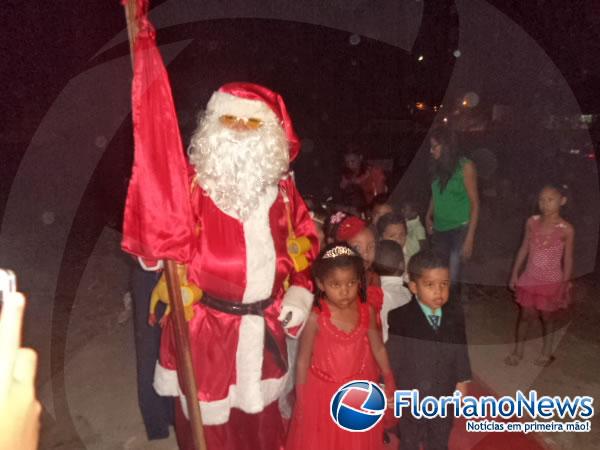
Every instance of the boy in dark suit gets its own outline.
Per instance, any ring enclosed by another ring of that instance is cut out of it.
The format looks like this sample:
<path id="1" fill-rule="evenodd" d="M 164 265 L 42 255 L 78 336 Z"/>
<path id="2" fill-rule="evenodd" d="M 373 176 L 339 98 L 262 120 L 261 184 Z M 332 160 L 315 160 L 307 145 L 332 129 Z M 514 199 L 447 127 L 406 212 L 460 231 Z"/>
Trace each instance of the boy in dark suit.
<path id="1" fill-rule="evenodd" d="M 451 396 L 456 389 L 466 394 L 466 384 L 471 376 L 470 365 L 466 341 L 463 315 L 459 305 L 454 301 L 449 302 L 450 282 L 448 263 L 429 251 L 422 251 L 412 257 L 408 266 L 409 278 L 409 288 L 413 295 L 409 303 L 390 312 L 388 317 L 389 327 L 388 353 L 398 389 L 404 390 L 419 389 L 421 399 L 429 395 L 437 397 Z M 418 450 L 421 444 L 424 450 L 436 450 L 447 449 L 453 420 L 453 412 L 450 408 L 447 418 L 417 419 L 406 411 L 399 420 L 400 450 Z"/>

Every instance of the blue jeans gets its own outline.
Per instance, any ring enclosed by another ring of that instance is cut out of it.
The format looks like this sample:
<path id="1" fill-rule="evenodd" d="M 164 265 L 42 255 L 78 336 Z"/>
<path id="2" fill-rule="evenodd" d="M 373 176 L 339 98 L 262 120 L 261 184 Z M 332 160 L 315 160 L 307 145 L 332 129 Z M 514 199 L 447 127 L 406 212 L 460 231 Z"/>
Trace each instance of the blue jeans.
<path id="1" fill-rule="evenodd" d="M 453 285 L 460 280 L 460 276 L 462 249 L 466 236 L 468 228 L 468 225 L 464 225 L 457 228 L 445 231 L 440 231 L 434 230 L 432 238 L 432 251 L 448 261 L 450 273 L 451 282 Z"/>

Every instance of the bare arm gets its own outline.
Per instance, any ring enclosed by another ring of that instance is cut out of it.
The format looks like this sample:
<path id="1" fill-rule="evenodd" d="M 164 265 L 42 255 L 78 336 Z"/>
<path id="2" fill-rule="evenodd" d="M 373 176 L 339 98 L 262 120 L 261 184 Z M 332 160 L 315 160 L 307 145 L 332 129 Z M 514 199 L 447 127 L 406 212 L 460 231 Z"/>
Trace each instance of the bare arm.
<path id="1" fill-rule="evenodd" d="M 431 196 L 430 199 L 425 219 L 426 219 L 426 230 L 428 234 L 432 234 L 433 230 L 433 217 L 434 203 L 433 196 Z"/>
<path id="2" fill-rule="evenodd" d="M 467 233 L 463 247 L 463 257 L 467 259 L 471 257 L 474 243 L 474 239 L 479 217 L 479 200 L 477 184 L 477 174 L 475 165 L 471 162 L 469 162 L 464 165 L 463 171 L 464 183 L 471 206 L 470 216 Z"/>
<path id="3" fill-rule="evenodd" d="M 573 227 L 569 224 L 566 229 L 565 244 L 563 264 L 563 281 L 568 281 L 572 278 L 573 260 L 574 236 L 575 233 Z"/>
<path id="4" fill-rule="evenodd" d="M 526 259 L 528 253 L 530 236 L 530 229 L 531 219 L 529 219 L 525 226 L 525 232 L 523 240 L 521 245 L 518 251 L 511 275 L 511 278 L 509 284 L 509 288 L 514 290 L 517 279 L 520 271 Z"/>
<path id="5" fill-rule="evenodd" d="M 318 317 L 317 313 L 312 312 L 309 317 L 300 338 L 299 347 L 296 364 L 296 385 L 303 385 L 306 381 L 308 370 L 310 366 L 312 355 L 313 346 L 316 334 L 318 330 L 318 325 L 317 321 Z"/>
<path id="6" fill-rule="evenodd" d="M 389 401 L 393 395 L 395 388 L 395 383 L 388 356 L 385 346 L 382 339 L 382 334 L 376 323 L 376 314 L 373 308 L 369 306 L 369 325 L 368 336 L 371 349 L 375 360 L 380 369 L 384 379 L 386 394 Z"/>

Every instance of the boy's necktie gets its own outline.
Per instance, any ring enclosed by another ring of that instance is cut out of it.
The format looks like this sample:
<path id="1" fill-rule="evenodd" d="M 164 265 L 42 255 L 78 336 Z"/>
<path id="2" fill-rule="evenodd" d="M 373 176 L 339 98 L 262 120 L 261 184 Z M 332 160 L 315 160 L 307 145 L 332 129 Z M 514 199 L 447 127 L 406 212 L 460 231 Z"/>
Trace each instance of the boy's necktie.
<path id="1" fill-rule="evenodd" d="M 430 320 L 433 329 L 437 331 L 439 328 L 439 321 L 440 317 L 432 314 L 433 315 L 428 315 L 428 317 Z"/>

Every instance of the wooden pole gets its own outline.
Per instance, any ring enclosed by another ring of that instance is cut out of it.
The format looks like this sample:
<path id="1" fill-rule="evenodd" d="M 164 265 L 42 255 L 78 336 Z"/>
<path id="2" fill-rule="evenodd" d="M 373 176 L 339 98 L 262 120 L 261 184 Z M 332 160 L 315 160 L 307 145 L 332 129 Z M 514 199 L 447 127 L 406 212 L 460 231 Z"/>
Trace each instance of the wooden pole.
<path id="1" fill-rule="evenodd" d="M 198 392 L 193 367 L 189 337 L 189 329 L 184 314 L 184 309 L 179 278 L 176 269 L 176 262 L 169 260 L 165 260 L 165 273 L 172 312 L 173 328 L 176 344 L 177 354 L 178 372 L 184 384 L 183 388 L 186 399 L 193 440 L 196 450 L 207 450 L 203 429 L 203 426 L 197 393 Z M 127 24 L 132 67 L 134 62 L 134 45 L 138 30 L 137 24 L 135 20 L 136 12 L 136 0 L 130 0 L 124 5 Z"/>
<path id="2" fill-rule="evenodd" d="M 136 5 L 135 0 L 129 0 L 124 6 L 127 28 L 128 34 L 128 38 L 130 49 L 130 56 L 132 67 L 133 69 L 134 61 L 134 47 L 135 39 L 137 35 L 138 31 L 137 24 L 135 20 Z"/>
<path id="3" fill-rule="evenodd" d="M 191 355 L 189 336 L 189 329 L 184 316 L 184 308 L 181 293 L 180 282 L 177 272 L 175 261 L 165 260 L 165 272 L 172 311 L 172 318 L 174 322 L 174 332 L 177 351 L 178 371 L 181 375 L 184 385 L 183 387 L 187 402 L 189 419 L 190 420 L 194 443 L 197 450 L 206 450 L 206 446 L 201 415 L 197 393 L 197 388 Z"/>

